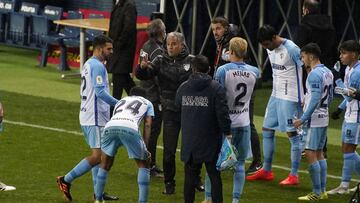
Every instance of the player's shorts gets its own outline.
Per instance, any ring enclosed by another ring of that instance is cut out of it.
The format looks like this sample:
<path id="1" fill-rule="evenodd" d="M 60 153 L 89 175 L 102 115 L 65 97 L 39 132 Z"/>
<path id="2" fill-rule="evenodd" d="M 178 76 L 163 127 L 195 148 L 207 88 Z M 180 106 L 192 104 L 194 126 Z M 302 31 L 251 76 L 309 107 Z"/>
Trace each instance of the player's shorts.
<path id="1" fill-rule="evenodd" d="M 297 102 L 287 101 L 289 100 L 284 100 L 271 96 L 267 105 L 263 126 L 265 128 L 276 130 L 283 132 L 292 132 L 296 131 L 296 129 L 293 125 L 293 119 L 297 118 L 301 118 L 300 117 L 302 113 L 302 110 Z"/>
<path id="2" fill-rule="evenodd" d="M 148 156 L 146 146 L 142 138 L 139 133 L 135 130 L 127 127 L 117 126 L 113 126 L 111 127 L 105 128 L 102 140 L 101 147 L 102 151 L 109 156 L 114 157 L 116 154 L 119 147 L 123 146 L 127 149 L 129 158 L 134 159 L 142 160 L 146 160 Z"/>
<path id="3" fill-rule="evenodd" d="M 348 123 L 344 121 L 342 127 L 342 142 L 350 144 L 358 145 L 359 141 L 360 133 L 360 124 L 358 123 Z"/>
<path id="4" fill-rule="evenodd" d="M 251 157 L 252 156 L 250 152 L 251 152 L 251 146 L 250 142 L 251 130 L 250 125 L 243 127 L 231 128 L 232 138 L 232 142 L 238 152 L 238 160 L 244 160 Z"/>
<path id="5" fill-rule="evenodd" d="M 317 151 L 323 149 L 325 145 L 327 134 L 327 127 L 313 127 L 309 128 L 303 128 L 303 139 L 305 139 L 305 149 Z"/>
<path id="6" fill-rule="evenodd" d="M 104 127 L 96 126 L 81 126 L 81 128 L 84 134 L 85 139 L 87 143 L 92 149 L 95 148 L 100 148 L 101 146 L 101 139 L 102 133 L 104 129 Z"/>

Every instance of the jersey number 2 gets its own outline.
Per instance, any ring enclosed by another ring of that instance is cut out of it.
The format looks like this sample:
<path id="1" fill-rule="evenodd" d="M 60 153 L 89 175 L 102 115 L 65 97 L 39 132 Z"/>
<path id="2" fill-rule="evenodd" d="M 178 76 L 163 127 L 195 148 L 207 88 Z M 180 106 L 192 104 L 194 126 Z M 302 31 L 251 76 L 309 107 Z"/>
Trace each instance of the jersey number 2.
<path id="1" fill-rule="evenodd" d="M 236 91 L 240 91 L 240 95 L 239 93 L 235 98 L 234 106 L 239 106 L 241 107 L 245 105 L 245 103 L 240 101 L 242 97 L 243 98 L 246 95 L 247 91 L 247 85 L 244 83 L 241 83 L 237 84 L 235 92 Z"/>

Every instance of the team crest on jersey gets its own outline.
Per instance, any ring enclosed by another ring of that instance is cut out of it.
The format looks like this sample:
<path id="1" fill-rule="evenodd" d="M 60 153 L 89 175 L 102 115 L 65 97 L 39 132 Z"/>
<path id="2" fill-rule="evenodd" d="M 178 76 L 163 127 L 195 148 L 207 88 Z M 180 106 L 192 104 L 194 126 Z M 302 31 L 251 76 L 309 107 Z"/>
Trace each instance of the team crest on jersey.
<path id="1" fill-rule="evenodd" d="M 96 83 L 99 85 L 103 84 L 103 81 L 101 76 L 97 76 L 96 79 Z"/>
<path id="2" fill-rule="evenodd" d="M 280 53 L 280 58 L 283 59 L 284 55 L 284 53 Z"/>
<path id="3" fill-rule="evenodd" d="M 183 64 L 183 67 L 185 71 L 188 71 L 190 68 L 190 64 Z"/>

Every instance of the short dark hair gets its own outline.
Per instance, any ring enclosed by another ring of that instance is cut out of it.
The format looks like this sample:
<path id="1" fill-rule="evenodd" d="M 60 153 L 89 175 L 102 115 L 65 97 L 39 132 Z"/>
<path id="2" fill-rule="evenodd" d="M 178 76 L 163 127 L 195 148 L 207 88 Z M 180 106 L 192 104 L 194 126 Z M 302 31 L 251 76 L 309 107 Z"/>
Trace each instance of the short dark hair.
<path id="1" fill-rule="evenodd" d="M 129 96 L 137 96 L 146 97 L 146 90 L 143 88 L 138 86 L 134 86 L 136 87 L 131 88 L 129 92 Z"/>
<path id="2" fill-rule="evenodd" d="M 220 23 L 224 28 L 228 29 L 230 25 L 228 19 L 225 18 L 225 17 L 217 16 L 219 17 L 215 17 L 211 22 L 211 24 L 215 24 Z"/>
<path id="3" fill-rule="evenodd" d="M 316 58 L 320 58 L 321 54 L 321 50 L 319 46 L 317 45 L 319 44 L 313 43 L 309 43 L 307 44 L 301 48 L 301 52 L 306 52 L 304 53 L 310 54 L 316 57 Z"/>
<path id="4" fill-rule="evenodd" d="M 316 0 L 304 0 L 303 7 L 307 9 L 308 9 L 310 14 L 319 14 L 320 12 L 320 2 L 319 2 Z"/>
<path id="5" fill-rule="evenodd" d="M 194 72 L 207 73 L 209 70 L 209 65 L 208 58 L 206 56 L 202 55 L 198 55 L 194 57 L 191 62 L 191 66 Z"/>
<path id="6" fill-rule="evenodd" d="M 339 47 L 339 51 L 345 51 L 354 52 L 358 54 L 360 54 L 360 47 L 359 43 L 354 40 L 350 40 L 343 42 Z"/>
<path id="7" fill-rule="evenodd" d="M 268 25 L 265 25 L 259 28 L 257 38 L 258 38 L 258 42 L 262 43 L 263 42 L 269 40 L 267 41 L 272 41 L 273 37 L 277 35 L 278 34 L 272 26 Z"/>
<path id="8" fill-rule="evenodd" d="M 164 30 L 165 26 L 162 20 L 160 19 L 155 19 L 151 21 L 147 28 L 147 32 L 148 32 L 150 38 L 156 38 L 161 35 Z"/>
<path id="9" fill-rule="evenodd" d="M 101 47 L 100 48 L 105 46 L 107 42 L 108 43 L 113 43 L 113 40 L 110 38 L 104 35 L 98 35 L 100 36 L 96 36 L 93 41 L 93 48 L 96 49 L 97 47 Z"/>

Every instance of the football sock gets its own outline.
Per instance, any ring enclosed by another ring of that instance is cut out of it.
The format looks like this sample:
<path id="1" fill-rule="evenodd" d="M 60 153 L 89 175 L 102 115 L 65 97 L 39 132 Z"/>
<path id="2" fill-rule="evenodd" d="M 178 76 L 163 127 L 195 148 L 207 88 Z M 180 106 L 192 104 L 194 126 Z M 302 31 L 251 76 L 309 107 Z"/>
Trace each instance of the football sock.
<path id="1" fill-rule="evenodd" d="M 326 159 L 323 159 L 318 161 L 320 166 L 320 175 L 321 187 L 321 191 L 324 192 L 326 191 L 326 186 L 327 170 L 327 163 Z"/>
<path id="2" fill-rule="evenodd" d="M 267 171 L 271 171 L 272 164 L 272 160 L 275 147 L 275 140 L 274 131 L 263 131 L 263 145 L 264 163 L 264 170 Z"/>
<path id="3" fill-rule="evenodd" d="M 81 176 L 90 170 L 92 167 L 86 159 L 85 158 L 79 162 L 72 170 L 65 175 L 64 180 L 68 183 L 70 183 L 75 179 Z"/>
<path id="4" fill-rule="evenodd" d="M 244 185 L 245 181 L 245 161 L 239 161 L 239 163 L 235 166 L 234 170 L 233 179 L 233 199 L 232 203 L 238 203 L 243 190 Z"/>
<path id="5" fill-rule="evenodd" d="M 353 169 L 354 169 L 354 163 L 353 156 L 356 154 L 352 153 L 347 153 L 343 155 L 344 159 L 343 167 L 342 172 L 342 182 L 350 182 Z"/>
<path id="6" fill-rule="evenodd" d="M 355 170 L 358 174 L 359 176 L 360 174 L 360 158 L 359 154 L 355 151 L 353 158 L 354 160 L 354 166 Z"/>
<path id="7" fill-rule="evenodd" d="M 290 174 L 293 175 L 297 176 L 298 169 L 300 164 L 301 154 L 300 143 L 300 139 L 299 135 L 297 135 L 289 138 L 291 145 L 291 170 Z"/>
<path id="8" fill-rule="evenodd" d="M 313 188 L 313 192 L 318 195 L 320 195 L 321 191 L 320 169 L 320 165 L 318 161 L 315 162 L 309 166 L 308 170 L 312 181 Z"/>
<path id="9" fill-rule="evenodd" d="M 146 203 L 148 200 L 148 194 L 150 179 L 150 170 L 146 168 L 139 168 L 138 171 L 138 178 L 137 178 L 139 190 L 139 203 Z"/>
<path id="10" fill-rule="evenodd" d="M 209 177 L 207 173 L 206 172 L 205 179 L 205 200 L 210 200 L 210 201 L 212 200 L 211 191 L 211 182 Z"/>
<path id="11" fill-rule="evenodd" d="M 103 195 L 106 182 L 108 174 L 108 171 L 104 170 L 106 169 L 99 168 L 97 176 L 96 185 L 95 193 L 96 199 L 102 201 L 103 199 Z"/>
<path id="12" fill-rule="evenodd" d="M 96 185 L 96 181 L 98 172 L 100 167 L 99 164 L 95 166 L 91 169 L 92 171 L 92 177 L 94 190 L 95 192 Z"/>

